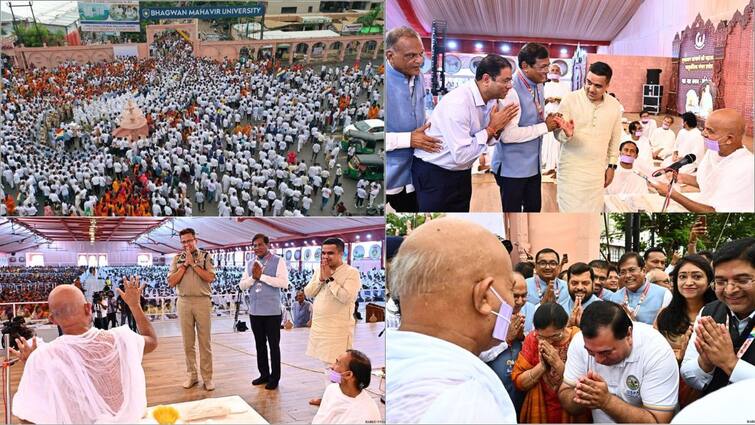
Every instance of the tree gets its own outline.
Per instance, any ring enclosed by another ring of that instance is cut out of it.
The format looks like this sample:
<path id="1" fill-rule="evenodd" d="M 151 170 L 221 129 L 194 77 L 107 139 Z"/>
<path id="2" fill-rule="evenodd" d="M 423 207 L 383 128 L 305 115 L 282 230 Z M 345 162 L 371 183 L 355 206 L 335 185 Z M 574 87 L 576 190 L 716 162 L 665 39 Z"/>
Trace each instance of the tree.
<path id="1" fill-rule="evenodd" d="M 672 213 L 674 214 L 642 214 L 640 220 L 640 233 L 645 234 L 649 232 L 650 241 L 641 240 L 640 247 L 643 251 L 651 246 L 654 240 L 654 245 L 661 247 L 669 254 L 681 248 L 686 251 L 691 228 L 700 215 L 705 216 L 708 230 L 707 234 L 697 241 L 697 250 L 714 250 L 726 242 L 755 235 L 755 215 L 730 213 L 726 214 L 692 214 Z M 612 237 L 621 236 L 630 224 L 630 214 L 608 214 L 615 227 Z"/>
<path id="2" fill-rule="evenodd" d="M 390 236 L 406 236 L 410 229 L 415 229 L 424 223 L 428 219 L 433 219 L 445 216 L 443 213 L 413 213 L 402 213 L 398 214 L 390 213 L 386 217 L 386 234 Z"/>
<path id="3" fill-rule="evenodd" d="M 16 37 L 16 44 L 22 44 L 26 47 L 42 47 L 46 44 L 48 46 L 60 46 L 64 45 L 65 39 L 65 34 L 62 32 L 51 32 L 47 27 L 42 24 L 36 24 L 24 22 L 17 22 L 17 25 L 13 32 Z"/>
<path id="4" fill-rule="evenodd" d="M 372 27 L 375 21 L 382 18 L 383 14 L 383 4 L 371 10 L 365 15 L 359 17 L 355 22 L 363 24 L 366 28 Z"/>

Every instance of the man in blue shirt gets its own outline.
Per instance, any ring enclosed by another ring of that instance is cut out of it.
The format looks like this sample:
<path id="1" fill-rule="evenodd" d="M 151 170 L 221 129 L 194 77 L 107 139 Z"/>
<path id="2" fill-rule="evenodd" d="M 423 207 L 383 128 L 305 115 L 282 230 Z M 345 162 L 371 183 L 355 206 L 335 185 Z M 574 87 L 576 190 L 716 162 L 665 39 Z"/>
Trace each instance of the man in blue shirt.
<path id="1" fill-rule="evenodd" d="M 569 297 L 567 285 L 567 282 L 558 278 L 560 267 L 560 256 L 556 251 L 550 248 L 542 248 L 535 256 L 535 272 L 532 277 L 526 280 L 527 286 L 527 301 L 535 305 L 547 302 L 555 302 L 560 304 L 567 301 Z"/>
<path id="2" fill-rule="evenodd" d="M 543 89 L 550 63 L 548 48 L 538 43 L 528 43 L 523 46 L 518 55 L 519 70 L 513 76 L 513 90 L 518 98 L 520 113 L 515 126 L 507 127 L 500 138 L 502 143 L 496 144 L 492 164 L 492 169 L 501 192 L 502 207 L 504 212 L 539 212 L 541 208 L 541 187 L 540 160 L 542 136 L 558 127 L 553 115 L 545 117 L 544 112 L 545 103 Z"/>
<path id="3" fill-rule="evenodd" d="M 295 302 L 292 306 L 292 315 L 294 327 L 311 327 L 312 309 L 312 304 L 306 300 L 302 290 L 298 290 L 295 297 Z"/>

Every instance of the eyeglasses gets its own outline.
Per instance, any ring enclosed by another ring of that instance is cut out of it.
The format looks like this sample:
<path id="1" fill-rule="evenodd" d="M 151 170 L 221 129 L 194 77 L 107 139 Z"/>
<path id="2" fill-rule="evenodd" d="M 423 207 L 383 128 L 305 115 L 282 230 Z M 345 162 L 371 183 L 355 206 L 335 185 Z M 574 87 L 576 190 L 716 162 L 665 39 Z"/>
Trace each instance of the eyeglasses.
<path id="1" fill-rule="evenodd" d="M 559 263 L 555 261 L 539 261 L 535 264 L 540 267 L 557 267 Z"/>
<path id="2" fill-rule="evenodd" d="M 753 284 L 754 278 L 751 276 L 740 276 L 731 280 L 720 278 L 716 278 L 714 281 L 714 285 L 718 288 L 725 288 L 730 283 L 740 289 L 749 289 Z"/>
<path id="3" fill-rule="evenodd" d="M 620 276 L 624 276 L 624 275 L 637 273 L 640 269 L 637 267 L 631 267 L 629 268 L 620 270 L 619 273 Z"/>

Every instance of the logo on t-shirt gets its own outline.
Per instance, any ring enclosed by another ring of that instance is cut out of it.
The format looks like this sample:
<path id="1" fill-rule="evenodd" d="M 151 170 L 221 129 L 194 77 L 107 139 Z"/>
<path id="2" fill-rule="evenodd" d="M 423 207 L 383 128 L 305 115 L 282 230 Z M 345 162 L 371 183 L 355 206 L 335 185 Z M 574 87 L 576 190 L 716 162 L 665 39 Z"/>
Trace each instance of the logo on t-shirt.
<path id="1" fill-rule="evenodd" d="M 633 375 L 629 375 L 626 380 L 626 385 L 627 389 L 625 393 L 628 397 L 633 398 L 640 398 L 640 383 L 638 379 Z"/>

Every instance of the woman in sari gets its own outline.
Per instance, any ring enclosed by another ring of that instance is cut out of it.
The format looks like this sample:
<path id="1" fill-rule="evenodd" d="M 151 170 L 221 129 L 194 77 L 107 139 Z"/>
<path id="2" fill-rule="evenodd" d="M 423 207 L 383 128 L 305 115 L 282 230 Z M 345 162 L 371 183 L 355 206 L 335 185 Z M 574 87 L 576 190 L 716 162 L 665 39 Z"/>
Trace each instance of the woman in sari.
<path id="1" fill-rule="evenodd" d="M 710 284 L 714 278 L 714 273 L 707 259 L 699 255 L 693 254 L 682 258 L 671 273 L 672 287 L 672 300 L 667 307 L 660 311 L 653 326 L 666 338 L 672 348 L 678 363 L 681 364 L 692 332 L 692 325 L 705 304 L 716 300 L 716 295 Z M 699 397 L 700 393 L 689 387 L 680 375 L 679 398 L 680 407 L 684 407 Z"/>
<path id="2" fill-rule="evenodd" d="M 557 303 L 544 303 L 535 312 L 533 322 L 535 330 L 526 336 L 520 353 L 515 363 L 511 376 L 517 389 L 526 393 L 519 419 L 521 423 L 592 423 L 590 411 L 576 416 L 569 415 L 561 406 L 558 396 L 558 389 L 562 382 L 569 344 L 573 336 L 580 331 L 578 327 L 567 327 L 568 313 Z"/>

